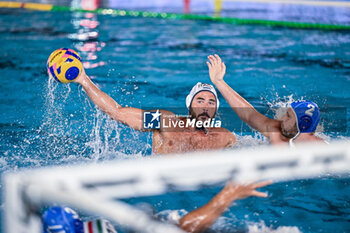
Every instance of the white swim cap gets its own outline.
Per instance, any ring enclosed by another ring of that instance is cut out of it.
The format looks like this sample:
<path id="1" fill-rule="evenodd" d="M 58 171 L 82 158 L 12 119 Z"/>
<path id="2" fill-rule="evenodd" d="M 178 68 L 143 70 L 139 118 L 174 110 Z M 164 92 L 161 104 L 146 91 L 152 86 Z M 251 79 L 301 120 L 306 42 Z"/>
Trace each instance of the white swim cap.
<path id="1" fill-rule="evenodd" d="M 219 106 L 219 102 L 216 90 L 215 89 L 212 85 L 204 83 L 198 82 L 192 89 L 188 96 L 186 98 L 186 105 L 188 109 L 189 110 L 194 97 L 200 92 L 204 91 L 208 91 L 212 93 L 215 96 L 216 100 L 216 105 L 217 109 L 215 110 L 218 110 Z"/>

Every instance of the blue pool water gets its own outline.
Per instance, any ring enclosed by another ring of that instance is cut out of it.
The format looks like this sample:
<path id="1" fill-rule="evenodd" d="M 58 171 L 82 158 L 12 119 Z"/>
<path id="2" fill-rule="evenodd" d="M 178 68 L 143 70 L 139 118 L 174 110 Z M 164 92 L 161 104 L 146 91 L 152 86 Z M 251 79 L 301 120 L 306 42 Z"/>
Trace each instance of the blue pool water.
<path id="1" fill-rule="evenodd" d="M 266 111 L 271 107 L 275 109 L 289 101 L 303 98 L 315 101 L 323 111 L 319 135 L 329 140 L 349 140 L 350 72 L 350 32 L 287 29 L 258 26 L 240 26 L 200 21 L 187 21 L 118 17 L 78 13 L 50 13 L 0 9 L 0 68 L 1 72 L 0 93 L 0 173 L 26 168 L 77 163 L 83 161 L 104 161 L 151 155 L 151 134 L 139 133 L 109 119 L 93 106 L 79 86 L 74 84 L 64 85 L 49 81 L 45 67 L 47 58 L 52 51 L 61 47 L 69 47 L 78 51 L 85 62 L 86 72 L 100 88 L 122 105 L 143 108 L 184 108 L 186 96 L 193 85 L 199 81 L 210 82 L 205 62 L 207 55 L 215 53 L 220 55 L 227 66 L 226 82 L 253 104 L 273 117 L 275 110 Z M 237 202 L 214 227 L 218 230 L 233 232 L 249 231 L 272 232 L 275 228 L 282 232 L 350 232 L 350 179 L 346 177 L 305 180 L 275 184 L 263 190 L 269 191 L 269 199 L 252 198 Z M 149 202 L 156 211 L 183 209 L 189 211 L 207 202 L 220 188 L 210 188 L 194 192 L 172 193 L 154 197 L 136 198 L 125 200 L 130 203 Z M 237 119 L 230 122 L 230 129 L 236 133 L 241 147 L 268 143 Z M 229 111 L 228 105 L 220 95 L 222 112 Z"/>

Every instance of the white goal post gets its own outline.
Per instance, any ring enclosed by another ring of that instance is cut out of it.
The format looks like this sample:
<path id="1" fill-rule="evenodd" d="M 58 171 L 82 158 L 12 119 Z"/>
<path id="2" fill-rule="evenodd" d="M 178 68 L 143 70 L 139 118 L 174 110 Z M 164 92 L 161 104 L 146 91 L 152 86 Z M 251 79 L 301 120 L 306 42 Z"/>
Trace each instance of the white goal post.
<path id="1" fill-rule="evenodd" d="M 131 206 L 115 199 L 133 197 L 157 195 L 176 190 L 195 190 L 204 185 L 224 184 L 228 180 L 243 182 L 271 179 L 276 182 L 340 174 L 349 177 L 350 169 L 350 142 L 342 142 L 329 144 L 308 144 L 292 149 L 286 146 L 266 146 L 235 150 L 190 153 L 179 155 L 174 155 L 147 157 L 115 161 L 106 161 L 101 164 L 87 164 L 59 167 L 50 167 L 35 169 L 26 169 L 22 171 L 5 174 L 3 179 L 4 187 L 4 215 L 3 232 L 10 233 L 42 233 L 39 211 L 44 206 L 55 204 L 64 204 L 83 212 L 101 216 L 140 232 L 178 233 L 183 232 L 177 227 L 156 221 L 145 213 Z"/>

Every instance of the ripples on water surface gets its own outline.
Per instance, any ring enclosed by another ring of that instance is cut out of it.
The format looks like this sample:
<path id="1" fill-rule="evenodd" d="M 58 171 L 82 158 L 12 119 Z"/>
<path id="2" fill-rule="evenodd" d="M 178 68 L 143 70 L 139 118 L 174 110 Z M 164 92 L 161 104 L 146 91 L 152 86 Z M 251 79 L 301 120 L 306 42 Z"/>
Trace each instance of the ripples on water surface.
<path id="1" fill-rule="evenodd" d="M 317 102 L 321 109 L 333 109 L 323 114 L 321 136 L 331 139 L 349 139 L 350 70 L 350 36 L 348 32 L 340 32 L 309 30 L 296 30 L 255 26 L 237 26 L 210 22 L 131 18 L 127 18 L 77 13 L 46 13 L 0 9 L 0 62 L 1 78 L 0 159 L 1 171 L 12 170 L 22 167 L 37 167 L 50 164 L 66 164 L 81 161 L 105 161 L 115 158 L 119 159 L 151 155 L 151 135 L 134 131 L 109 119 L 91 104 L 82 90 L 76 84 L 62 85 L 48 81 L 45 66 L 47 58 L 52 51 L 60 47 L 69 47 L 79 51 L 85 62 L 86 71 L 100 88 L 124 106 L 143 107 L 184 108 L 185 98 L 192 86 L 199 81 L 210 82 L 205 62 L 207 55 L 214 53 L 220 54 L 227 67 L 226 81 L 256 107 L 264 108 L 281 106 L 286 101 L 304 98 Z M 298 181 L 276 184 L 268 188 L 270 198 L 262 200 L 253 198 L 238 202 L 217 224 L 216 229 L 229 228 L 269 231 L 276 229 L 293 232 L 345 232 L 350 229 L 349 178 L 331 179 L 323 179 Z M 216 193 L 219 189 L 204 189 L 197 192 L 168 194 L 155 197 L 126 200 L 132 203 L 146 201 L 152 204 L 157 211 L 184 208 L 189 211 L 203 204 Z M 237 119 L 231 124 L 242 146 L 263 144 L 267 142 Z M 220 95 L 223 110 L 229 107 Z M 275 111 L 268 111 L 272 118 Z"/>

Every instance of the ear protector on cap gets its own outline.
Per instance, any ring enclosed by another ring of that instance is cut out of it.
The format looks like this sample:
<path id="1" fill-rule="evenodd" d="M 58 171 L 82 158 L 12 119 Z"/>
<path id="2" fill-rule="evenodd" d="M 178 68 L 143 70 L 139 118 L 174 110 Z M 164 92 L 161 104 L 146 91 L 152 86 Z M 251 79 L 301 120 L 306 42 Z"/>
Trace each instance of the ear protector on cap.
<path id="1" fill-rule="evenodd" d="M 312 124 L 312 120 L 311 117 L 307 116 L 303 116 L 300 118 L 299 125 L 298 123 L 300 131 L 305 131 L 310 128 L 311 124 Z"/>
<path id="2" fill-rule="evenodd" d="M 315 131 L 320 120 L 320 112 L 318 106 L 314 102 L 310 101 L 296 101 L 291 104 L 291 108 L 292 108 L 295 114 L 299 133 L 310 133 Z"/>

